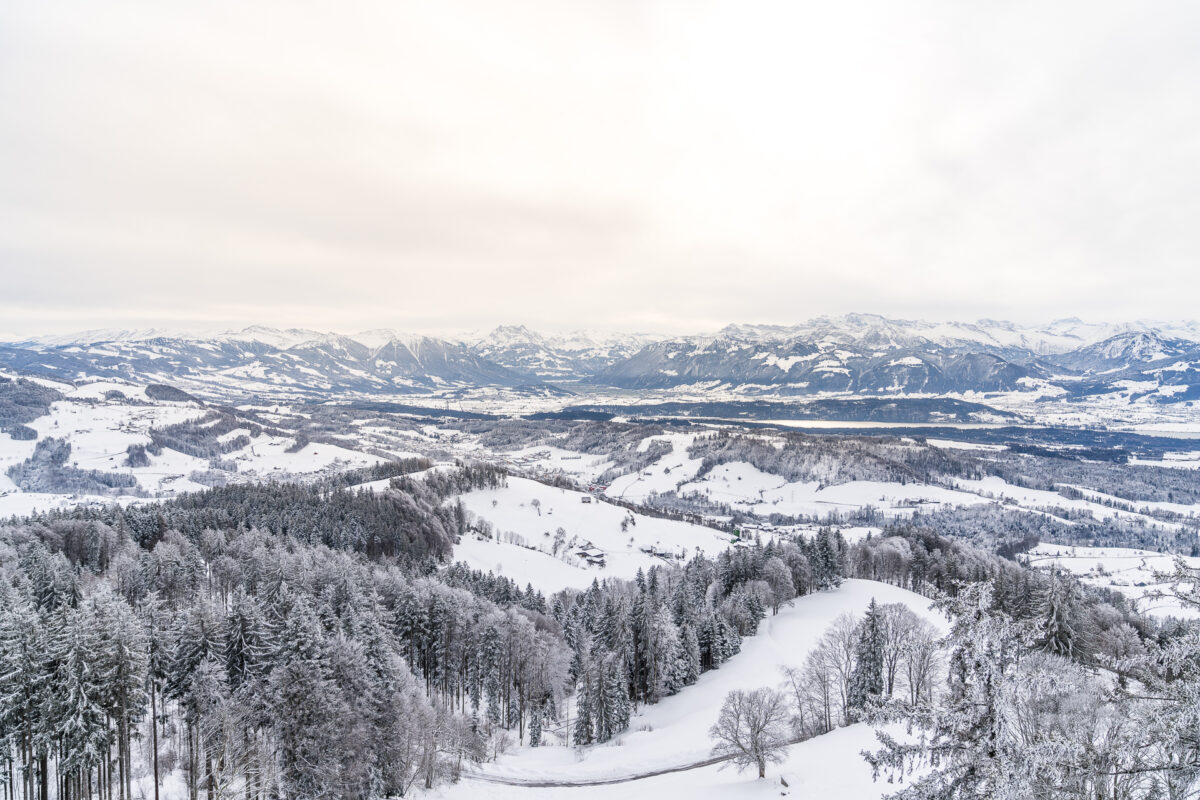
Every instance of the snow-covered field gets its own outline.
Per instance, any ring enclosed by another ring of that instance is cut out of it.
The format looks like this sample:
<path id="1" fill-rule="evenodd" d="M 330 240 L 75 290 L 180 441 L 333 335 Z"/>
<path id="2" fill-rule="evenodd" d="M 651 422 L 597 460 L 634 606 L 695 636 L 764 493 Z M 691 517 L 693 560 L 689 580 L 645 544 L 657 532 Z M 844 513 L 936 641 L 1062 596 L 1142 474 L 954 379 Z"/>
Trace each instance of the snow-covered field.
<path id="1" fill-rule="evenodd" d="M 1029 509 L 1055 508 L 1089 513 L 1100 521 L 1117 518 L 1167 530 L 1176 531 L 1182 529 L 1179 524 L 1160 521 L 1146 514 L 1112 507 L 1096 501 L 1106 496 L 1094 490 L 1084 490 L 1091 498 L 1077 499 L 1067 498 L 1057 492 L 1027 488 L 1014 485 L 994 475 L 979 480 L 958 480 L 954 483 L 957 488 L 999 501 L 1009 501 L 1017 507 Z M 1142 502 L 1133 503 L 1108 496 L 1125 504 L 1148 510 L 1158 509 L 1189 515 L 1200 513 L 1200 506 L 1188 506 L 1177 504 Z"/>
<path id="2" fill-rule="evenodd" d="M 729 534 L 702 526 L 633 513 L 585 493 L 550 487 L 529 479 L 510 477 L 505 488 L 470 492 L 460 497 L 468 511 L 491 524 L 497 536 L 489 540 L 466 534 L 455 548 L 454 557 L 476 569 L 497 572 L 524 586 L 528 582 L 547 593 L 568 587 L 585 587 L 598 577 L 633 577 L 638 570 L 664 563 L 664 558 L 643 550 L 649 548 L 675 556 L 690 557 L 702 551 L 712 556 L 729 546 Z M 588 545 L 603 553 L 605 566 L 591 565 L 576 552 Z M 564 529 L 563 547 L 553 553 L 557 529 Z"/>
<path id="3" fill-rule="evenodd" d="M 1138 549 L 1107 547 L 1079 547 L 1042 543 L 1028 553 L 1028 563 L 1036 568 L 1061 569 L 1076 575 L 1089 584 L 1111 588 L 1132 599 L 1139 610 L 1152 616 L 1194 618 L 1200 617 L 1200 610 L 1185 607 L 1172 597 L 1157 597 L 1153 595 L 1166 591 L 1169 587 L 1163 576 L 1174 572 L 1176 556 Z M 1188 567 L 1200 568 L 1200 558 L 1181 558 Z"/>
<path id="4" fill-rule="evenodd" d="M 695 442 L 696 434 L 668 434 L 646 438 L 639 446 L 643 452 L 656 440 L 672 445 L 672 451 L 643 470 L 618 477 L 608 487 L 605 494 L 633 502 L 641 502 L 653 493 L 661 493 L 676 490 L 679 485 L 695 477 L 704 459 L 689 457 L 687 450 Z"/>
<path id="5" fill-rule="evenodd" d="M 64 439 L 72 446 L 68 465 L 83 469 L 134 475 L 140 491 L 121 496 L 97 496 L 22 492 L 6 474 L 8 468 L 25 460 L 33 454 L 37 441 L 20 441 L 0 432 L 0 516 L 18 515 L 87 503 L 135 502 L 158 499 L 206 487 L 191 478 L 193 473 L 209 471 L 210 461 L 169 449 L 151 457 L 149 466 L 131 467 L 124 464 L 128 446 L 151 444 L 150 430 L 200 419 L 209 411 L 193 402 L 154 401 L 147 397 L 144 387 L 112 380 L 75 386 L 39 380 L 61 392 L 65 398 L 50 405 L 49 412 L 27 424 L 37 432 L 39 440 L 50 437 Z M 380 457 L 325 443 L 310 443 L 295 452 L 287 452 L 295 444 L 293 437 L 264 434 L 251 438 L 249 444 L 221 456 L 222 461 L 235 463 L 238 471 L 226 473 L 229 481 L 261 480 L 276 477 L 327 473 L 379 463 Z M 105 399 L 105 392 L 117 391 L 136 404 Z M 220 437 L 224 442 L 251 431 L 240 428 Z"/>
<path id="6" fill-rule="evenodd" d="M 1200 469 L 1200 451 L 1188 451 L 1186 452 L 1169 452 L 1164 454 L 1162 460 L 1136 459 L 1130 459 L 1129 464 L 1143 465 L 1182 469 Z"/>
<path id="7" fill-rule="evenodd" d="M 700 493 L 714 501 L 731 505 L 759 516 L 772 514 L 824 516 L 837 511 L 852 511 L 871 506 L 890 516 L 908 516 L 918 507 L 948 505 L 969 505 L 987 501 L 973 494 L 931 485 L 889 483 L 874 481 L 856 481 L 824 487 L 818 482 L 789 482 L 778 476 L 766 473 L 749 464 L 734 462 L 717 466 L 700 479 L 685 483 L 679 487 L 680 494 Z"/>
<path id="8" fill-rule="evenodd" d="M 487 782 L 484 778 L 538 782 L 599 780 L 625 777 L 705 760 L 712 751 L 708 732 L 728 691 L 779 685 L 782 681 L 781 666 L 799 666 L 834 619 L 845 612 L 861 615 L 873 597 L 880 603 L 903 603 L 945 633 L 947 622 L 930 608 L 928 599 L 896 587 L 871 581 L 848 580 L 838 589 L 798 598 L 762 623 L 758 633 L 744 641 L 741 652 L 718 669 L 704 674 L 696 684 L 654 705 L 642 707 L 631 721 L 629 731 L 608 744 L 579 749 L 565 746 L 522 747 L 479 769 L 479 774 L 441 792 L 445 798 L 495 797 L 594 798 L 659 797 L 742 797 L 757 797 L 781 791 L 778 776 L 783 774 L 796 797 L 876 798 L 888 790 L 886 784 L 874 784 L 859 751 L 874 744 L 872 730 L 860 724 L 790 747 L 786 764 L 768 771 L 769 780 L 758 781 L 753 774 L 706 767 L 610 786 L 530 789 Z"/>

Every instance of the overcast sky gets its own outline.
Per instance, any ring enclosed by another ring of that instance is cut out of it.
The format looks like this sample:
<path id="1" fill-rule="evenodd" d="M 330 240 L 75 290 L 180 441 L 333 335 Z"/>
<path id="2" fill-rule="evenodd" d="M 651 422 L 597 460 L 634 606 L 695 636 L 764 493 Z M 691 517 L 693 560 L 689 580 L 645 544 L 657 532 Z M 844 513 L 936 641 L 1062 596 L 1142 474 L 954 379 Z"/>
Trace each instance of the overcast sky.
<path id="1" fill-rule="evenodd" d="M 855 310 L 933 319 L 998 317 L 1030 322 L 1072 315 L 1097 320 L 1200 317 L 1200 2 L 1187 2 L 731 1 L 359 2 L 4 0 L 0 13 L 0 332 L 41 333 L 113 325 L 220 326 L 255 322 L 346 330 L 381 326 L 437 332 L 515 322 L 548 329 L 584 327 L 674 331 L 709 329 L 731 321 L 782 323 Z"/>

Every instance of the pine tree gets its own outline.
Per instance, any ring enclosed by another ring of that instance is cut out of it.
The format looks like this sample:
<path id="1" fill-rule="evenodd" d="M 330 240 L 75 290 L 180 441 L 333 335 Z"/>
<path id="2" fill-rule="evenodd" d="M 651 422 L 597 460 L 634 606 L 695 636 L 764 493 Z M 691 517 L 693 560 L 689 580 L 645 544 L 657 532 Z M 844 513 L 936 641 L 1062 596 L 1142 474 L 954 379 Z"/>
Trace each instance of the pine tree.
<path id="1" fill-rule="evenodd" d="M 330 744 L 344 734 L 342 706 L 337 688 L 328 677 L 324 638 L 314 609 L 302 598 L 294 606 L 286 622 L 280 653 L 281 662 L 271 676 L 271 691 L 273 703 L 280 716 L 276 723 L 283 783 L 289 796 L 320 798 L 332 797 L 341 779 L 341 768 L 331 756 Z"/>
<path id="2" fill-rule="evenodd" d="M 577 745 L 591 744 L 594 740 L 594 721 L 592 716 L 595 705 L 596 688 L 594 684 L 594 670 L 586 667 L 576 681 L 575 701 L 576 707 L 576 719 L 573 731 L 573 743 Z"/>
<path id="3" fill-rule="evenodd" d="M 232 597 L 229 610 L 225 620 L 223 641 L 224 659 L 228 684 L 235 690 L 244 683 L 264 678 L 269 669 L 273 648 L 270 633 L 256 602 L 239 588 Z"/>
<path id="4" fill-rule="evenodd" d="M 623 666 L 618 656 L 612 654 L 605 658 L 602 685 L 600 689 L 604 704 L 605 712 L 603 720 L 600 741 L 607 741 L 628 726 L 631 714 L 630 704 L 627 692 Z"/>
<path id="5" fill-rule="evenodd" d="M 34 796 L 35 758 L 39 736 L 45 723 L 44 709 L 55 677 L 49 670 L 49 648 L 48 633 L 41 614 L 36 613 L 32 600 L 26 595 L 11 596 L 11 604 L 0 608 L 0 722 L 15 744 L 17 763 L 14 770 L 22 777 L 22 794 L 28 798 Z"/>
<path id="6" fill-rule="evenodd" d="M 130 797 L 132 793 L 132 740 L 137 724 L 142 718 L 148 700 L 145 689 L 149 664 L 148 641 L 142 623 L 123 599 L 106 594 L 97 597 L 95 617 L 102 641 L 100 654 L 92 653 L 104 690 L 104 702 L 108 715 L 115 724 L 119 764 L 118 775 L 124 786 L 124 797 Z"/>
<path id="7" fill-rule="evenodd" d="M 855 652 L 855 662 L 850 677 L 847 698 L 847 704 L 852 713 L 858 715 L 872 701 L 882 696 L 884 689 L 884 674 L 885 620 L 882 612 L 872 597 L 864 619 L 859 626 Z"/>
<path id="8" fill-rule="evenodd" d="M 1075 657 L 1083 652 L 1083 623 L 1075 581 L 1070 577 L 1056 573 L 1052 574 L 1038 600 L 1037 617 L 1040 623 L 1042 634 L 1040 645 L 1044 651 L 1070 658 Z"/>
<path id="9" fill-rule="evenodd" d="M 85 776 L 108 755 L 109 729 L 104 707 L 104 677 L 98 673 L 94 657 L 101 647 L 99 632 L 94 615 L 89 611 L 73 613 L 65 622 L 64 635 L 55 685 L 54 736 L 59 742 L 63 756 L 58 768 L 73 780 Z M 124 768 L 123 756 L 119 761 Z M 122 780 L 122 797 L 125 788 Z"/>
<path id="10" fill-rule="evenodd" d="M 679 655 L 682 662 L 679 671 L 679 679 L 682 685 L 692 685 L 697 681 L 701 673 L 701 658 L 699 642 L 693 625 L 689 622 L 684 622 L 680 629 L 679 639 L 680 643 Z"/>

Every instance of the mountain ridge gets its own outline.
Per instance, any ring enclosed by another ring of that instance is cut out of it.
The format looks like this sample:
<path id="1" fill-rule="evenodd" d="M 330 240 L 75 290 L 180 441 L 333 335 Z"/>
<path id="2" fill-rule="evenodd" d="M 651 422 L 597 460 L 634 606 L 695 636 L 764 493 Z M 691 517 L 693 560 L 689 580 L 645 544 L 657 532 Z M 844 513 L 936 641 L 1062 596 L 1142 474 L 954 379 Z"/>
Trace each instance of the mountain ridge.
<path id="1" fill-rule="evenodd" d="M 558 383 L 639 391 L 718 387 L 792 395 L 828 393 L 881 394 L 952 394 L 1048 390 L 1095 393 L 1120 383 L 1174 387 L 1163 401 L 1190 400 L 1200 385 L 1200 323 L 1085 323 L 1073 317 L 1034 327 L 1004 321 L 940 322 L 894 319 L 870 313 L 820 317 L 794 325 L 729 324 L 717 332 L 669 337 L 648 334 L 592 333 L 543 334 L 520 324 L 498 326 L 489 332 L 445 338 L 378 328 L 349 335 L 310 329 L 254 326 L 212 334 L 175 334 L 157 329 L 101 330 L 0 342 L 0 367 L 66 379 L 106 377 L 240 389 L 248 394 L 284 391 L 311 395 L 362 394 L 414 394 L 464 388 L 495 387 L 545 392 Z"/>

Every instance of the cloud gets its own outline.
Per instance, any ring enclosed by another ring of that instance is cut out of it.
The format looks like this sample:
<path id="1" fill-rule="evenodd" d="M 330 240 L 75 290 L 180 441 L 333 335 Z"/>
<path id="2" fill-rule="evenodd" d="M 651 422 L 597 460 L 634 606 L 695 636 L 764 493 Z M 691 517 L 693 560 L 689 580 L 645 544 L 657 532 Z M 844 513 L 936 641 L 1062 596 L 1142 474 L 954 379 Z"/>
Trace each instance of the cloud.
<path id="1" fill-rule="evenodd" d="M 0 262 L 4 327 L 28 331 L 184 319 L 334 327 L 467 328 L 514 320 L 545 327 L 647 327 L 684 331 L 732 319 L 785 323 L 822 313 L 871 310 L 908 316 L 1044 318 L 1074 314 L 1096 318 L 1195 316 L 1200 106 L 1192 90 L 1200 76 L 1200 7 L 1184 2 L 1128 3 L 895 4 L 877 0 L 830 4 L 699 2 L 338 3 L 16 2 L 0 6 Z"/>

